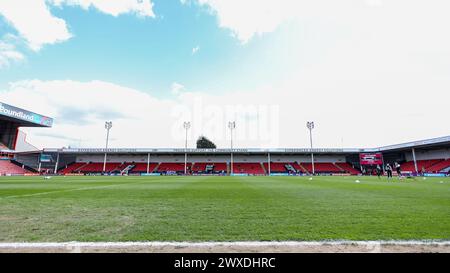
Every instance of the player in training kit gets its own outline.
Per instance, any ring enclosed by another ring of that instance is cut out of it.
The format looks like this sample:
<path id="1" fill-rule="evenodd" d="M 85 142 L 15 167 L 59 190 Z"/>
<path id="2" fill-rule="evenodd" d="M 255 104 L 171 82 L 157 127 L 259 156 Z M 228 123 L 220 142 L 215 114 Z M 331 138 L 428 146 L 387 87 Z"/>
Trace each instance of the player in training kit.
<path id="1" fill-rule="evenodd" d="M 396 161 L 394 165 L 398 176 L 398 178 L 402 178 L 401 167 L 401 165 L 397 162 Z"/>
<path id="2" fill-rule="evenodd" d="M 381 178 L 382 170 L 382 169 L 379 164 L 378 166 L 377 164 L 376 171 L 378 178 Z"/>
<path id="3" fill-rule="evenodd" d="M 386 170 L 388 178 L 389 179 L 393 177 L 392 174 L 392 168 L 389 163 L 388 165 L 387 163 L 386 168 Z"/>

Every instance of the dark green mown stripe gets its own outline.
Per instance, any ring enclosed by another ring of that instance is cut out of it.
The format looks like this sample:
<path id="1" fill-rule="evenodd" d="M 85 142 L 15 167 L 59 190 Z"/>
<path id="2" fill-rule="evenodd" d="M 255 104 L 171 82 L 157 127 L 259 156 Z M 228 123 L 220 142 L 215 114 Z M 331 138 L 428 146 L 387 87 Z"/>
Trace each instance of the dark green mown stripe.
<path id="1" fill-rule="evenodd" d="M 346 177 L 316 177 L 311 181 L 302 177 L 55 177 L 49 180 L 38 177 L 0 177 L 0 241 L 6 242 L 29 241 L 229 241 L 248 240 L 252 241 L 271 240 L 392 240 L 450 239 L 450 178 L 421 179 L 389 182 L 385 179 Z M 362 183 L 354 183 L 357 178 Z"/>

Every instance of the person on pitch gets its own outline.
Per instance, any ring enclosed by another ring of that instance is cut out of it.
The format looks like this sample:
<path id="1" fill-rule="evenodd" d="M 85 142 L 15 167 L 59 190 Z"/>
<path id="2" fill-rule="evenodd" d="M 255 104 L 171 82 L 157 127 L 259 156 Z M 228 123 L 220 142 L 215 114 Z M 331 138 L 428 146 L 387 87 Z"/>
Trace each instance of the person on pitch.
<path id="1" fill-rule="evenodd" d="M 394 165 L 399 179 L 402 178 L 401 167 L 401 165 L 397 162 L 395 162 Z"/>
<path id="2" fill-rule="evenodd" d="M 380 165 L 377 165 L 376 170 L 377 175 L 380 180 L 382 173 L 382 169 Z"/>
<path id="3" fill-rule="evenodd" d="M 393 177 L 392 174 L 393 169 L 392 168 L 389 163 L 388 163 L 385 168 L 387 173 L 388 179 L 392 178 Z"/>

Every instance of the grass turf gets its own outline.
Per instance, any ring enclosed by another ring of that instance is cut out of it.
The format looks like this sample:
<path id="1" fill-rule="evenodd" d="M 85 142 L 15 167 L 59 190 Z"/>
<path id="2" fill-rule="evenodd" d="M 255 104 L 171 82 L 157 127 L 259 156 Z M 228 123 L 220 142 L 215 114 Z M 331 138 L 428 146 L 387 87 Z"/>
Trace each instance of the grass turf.
<path id="1" fill-rule="evenodd" d="M 302 241 L 321 240 L 450 240 L 450 178 L 434 178 L 397 181 L 367 177 L 316 177 L 310 182 L 307 177 L 55 177 L 46 181 L 41 177 L 0 177 L 0 242 L 125 241 L 268 241 L 289 240 Z M 362 183 L 354 183 L 357 178 Z"/>

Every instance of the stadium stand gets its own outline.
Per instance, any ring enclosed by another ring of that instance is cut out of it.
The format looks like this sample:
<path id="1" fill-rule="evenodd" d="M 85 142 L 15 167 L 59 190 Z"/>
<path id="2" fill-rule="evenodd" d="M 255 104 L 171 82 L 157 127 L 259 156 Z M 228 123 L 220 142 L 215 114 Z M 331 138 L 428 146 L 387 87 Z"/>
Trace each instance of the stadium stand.
<path id="1" fill-rule="evenodd" d="M 67 165 L 68 166 L 64 168 L 59 171 L 60 174 L 65 174 L 76 173 L 80 167 L 81 168 L 83 166 L 89 164 L 87 163 L 81 162 L 77 162 L 75 163 L 74 163 Z"/>
<path id="2" fill-rule="evenodd" d="M 158 172 L 163 172 L 161 173 L 168 172 L 184 172 L 185 164 L 183 163 L 162 163 L 158 166 L 157 171 Z M 191 163 L 188 163 L 187 166 L 188 170 L 191 169 Z"/>
<path id="3" fill-rule="evenodd" d="M 203 173 L 201 174 L 210 173 L 222 173 L 222 172 L 226 173 L 227 171 L 227 164 L 225 163 L 217 163 L 207 162 L 209 163 L 201 162 L 197 162 L 192 165 L 192 173 Z"/>
<path id="4" fill-rule="evenodd" d="M 348 163 L 343 163 L 339 162 L 334 164 L 341 169 L 345 172 L 346 172 L 352 175 L 356 175 L 360 174 L 360 171 L 354 168 Z"/>
<path id="5" fill-rule="evenodd" d="M 32 173 L 32 172 L 13 163 L 9 160 L 0 160 L 0 175 L 23 175 L 28 173 Z"/>
<path id="6" fill-rule="evenodd" d="M 361 172 L 350 165 L 352 164 L 341 162 L 332 163 L 330 162 L 316 162 L 315 167 L 315 173 L 328 173 L 332 174 L 347 173 L 351 175 L 357 175 Z M 312 173 L 312 167 L 311 163 L 284 162 L 271 162 L 270 169 L 271 173 Z M 187 163 L 188 171 L 195 174 L 222 173 L 228 173 L 228 168 L 227 163 L 203 162 Z M 79 173 L 101 173 L 103 170 L 103 162 L 77 162 L 72 163 L 61 169 L 58 173 L 62 174 Z M 126 162 L 122 163 L 116 162 L 108 162 L 106 165 L 106 172 L 127 173 L 147 173 L 147 163 L 142 163 Z M 234 173 L 239 174 L 243 174 L 260 175 L 267 174 L 269 170 L 267 162 L 260 163 L 258 162 L 250 163 L 234 163 Z M 429 160 L 417 160 L 418 168 L 421 172 L 423 166 L 427 172 L 439 172 L 450 167 L 450 159 L 445 160 L 441 159 L 433 159 Z M 184 173 L 184 163 L 167 162 L 159 163 L 153 162 L 149 164 L 149 173 L 153 172 L 166 173 L 170 172 L 179 173 Z M 414 162 L 406 162 L 402 164 L 402 172 L 415 172 Z M 7 160 L 10 164 L 14 165 L 14 162 Z M 21 169 L 17 162 L 16 167 Z M 24 170 L 29 172 L 31 170 Z"/>
<path id="7" fill-rule="evenodd" d="M 450 159 L 448 159 L 437 163 L 427 169 L 428 172 L 440 172 L 450 167 Z"/>
<path id="8" fill-rule="evenodd" d="M 426 170 L 424 171 L 429 171 L 428 169 L 433 166 L 443 161 L 442 159 L 432 159 L 430 160 L 417 160 L 417 165 L 419 173 L 420 172 L 424 169 Z M 402 164 L 401 163 L 401 168 L 402 172 L 415 172 L 415 166 L 413 161 L 409 161 Z"/>
<path id="9" fill-rule="evenodd" d="M 293 163 L 291 163 L 291 165 L 294 169 L 298 171 L 298 172 L 307 173 L 306 169 L 305 169 L 302 167 L 301 167 L 299 163 L 295 162 Z"/>
<path id="10" fill-rule="evenodd" d="M 342 173 L 342 170 L 332 163 L 324 163 L 320 162 L 322 163 L 314 163 L 315 171 L 317 173 Z M 310 163 L 300 163 L 300 165 L 306 169 L 308 173 L 312 173 L 312 164 Z"/>
<path id="11" fill-rule="evenodd" d="M 282 163 L 278 162 L 271 162 L 270 167 L 270 172 L 273 173 L 285 173 L 296 172 L 300 171 L 300 167 L 296 168 L 295 166 L 299 164 L 295 163 L 291 163 L 287 162 Z M 269 166 L 267 162 L 266 162 L 264 163 L 263 164 L 265 169 L 268 173 L 269 167 Z"/>
<path id="12" fill-rule="evenodd" d="M 213 167 L 213 163 L 207 163 L 195 162 L 197 163 L 193 163 L 192 168 L 192 172 L 206 172 L 207 170 L 207 166 L 208 166 L 212 165 Z"/>
<path id="13" fill-rule="evenodd" d="M 103 170 L 103 163 L 91 162 L 83 166 L 76 171 L 79 171 L 85 173 L 101 173 Z M 120 168 L 119 167 L 123 165 L 122 163 L 106 163 L 106 166 L 105 171 L 107 172 L 111 172 L 116 171 Z"/>
<path id="14" fill-rule="evenodd" d="M 233 172 L 237 174 L 246 174 L 257 175 L 261 175 L 265 174 L 265 172 L 261 164 L 259 163 L 233 163 Z"/>
<path id="15" fill-rule="evenodd" d="M 227 170 L 227 163 L 213 163 L 214 165 L 214 172 L 225 172 L 226 174 Z"/>
<path id="16" fill-rule="evenodd" d="M 147 171 L 147 163 L 130 163 L 128 164 L 132 164 L 135 166 L 128 172 L 131 173 L 146 173 Z M 149 172 L 152 173 L 158 165 L 158 163 L 150 163 L 149 166 Z"/>

